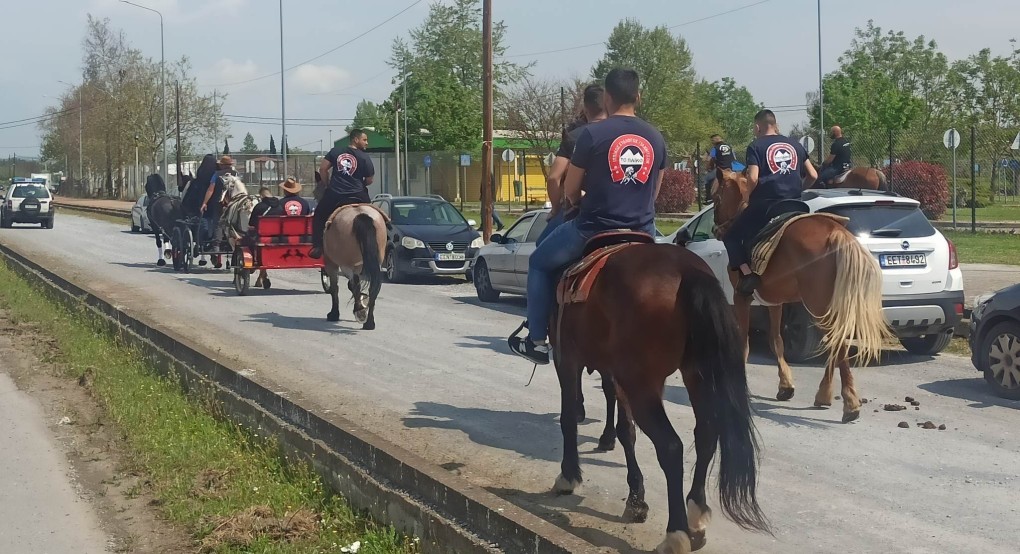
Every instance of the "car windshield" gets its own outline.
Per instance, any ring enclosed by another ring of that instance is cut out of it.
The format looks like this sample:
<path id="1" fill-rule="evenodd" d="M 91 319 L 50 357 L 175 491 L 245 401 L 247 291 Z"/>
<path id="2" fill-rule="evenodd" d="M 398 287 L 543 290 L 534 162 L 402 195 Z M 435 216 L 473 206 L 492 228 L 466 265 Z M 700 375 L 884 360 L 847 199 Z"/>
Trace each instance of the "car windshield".
<path id="1" fill-rule="evenodd" d="M 900 205 L 868 205 L 836 206 L 821 210 L 850 218 L 847 228 L 856 235 L 866 235 L 879 237 L 898 238 L 915 238 L 932 236 L 937 232 L 921 211 L 916 206 Z"/>
<path id="2" fill-rule="evenodd" d="M 452 205 L 446 202 L 431 200 L 398 200 L 393 202 L 391 216 L 393 224 L 414 225 L 467 225 L 466 220 Z"/>
<path id="3" fill-rule="evenodd" d="M 49 193 L 45 186 L 41 185 L 19 185 L 14 188 L 12 195 L 13 198 L 49 198 Z"/>

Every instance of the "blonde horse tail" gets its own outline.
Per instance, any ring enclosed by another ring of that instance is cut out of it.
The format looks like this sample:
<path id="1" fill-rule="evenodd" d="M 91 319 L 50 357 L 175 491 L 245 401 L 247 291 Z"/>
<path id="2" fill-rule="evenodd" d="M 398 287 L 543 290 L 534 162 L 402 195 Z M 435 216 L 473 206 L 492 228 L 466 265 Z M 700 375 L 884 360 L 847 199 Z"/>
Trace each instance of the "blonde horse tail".
<path id="1" fill-rule="evenodd" d="M 889 192 L 889 189 L 886 175 L 883 171 L 873 168 L 873 170 L 877 172 L 878 176 L 878 190 L 885 192 Z"/>
<path id="2" fill-rule="evenodd" d="M 857 346 L 856 362 L 863 366 L 879 359 L 885 342 L 893 337 L 882 310 L 882 275 L 878 264 L 869 251 L 845 228 L 839 227 L 829 233 L 828 250 L 836 265 L 836 274 L 830 304 L 825 314 L 819 318 L 819 325 L 825 334 L 822 340 L 822 348 L 827 354 L 827 363 L 832 364 L 836 359 L 853 341 Z"/>

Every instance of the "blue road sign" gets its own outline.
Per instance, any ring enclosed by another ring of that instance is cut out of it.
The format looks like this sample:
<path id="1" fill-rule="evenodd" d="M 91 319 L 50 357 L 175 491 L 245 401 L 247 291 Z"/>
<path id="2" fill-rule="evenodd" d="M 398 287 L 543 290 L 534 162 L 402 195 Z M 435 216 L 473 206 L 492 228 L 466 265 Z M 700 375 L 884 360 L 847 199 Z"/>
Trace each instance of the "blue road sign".
<path id="1" fill-rule="evenodd" d="M 425 155 L 423 159 L 423 163 L 424 167 L 429 168 L 431 165 L 432 160 L 430 155 Z"/>

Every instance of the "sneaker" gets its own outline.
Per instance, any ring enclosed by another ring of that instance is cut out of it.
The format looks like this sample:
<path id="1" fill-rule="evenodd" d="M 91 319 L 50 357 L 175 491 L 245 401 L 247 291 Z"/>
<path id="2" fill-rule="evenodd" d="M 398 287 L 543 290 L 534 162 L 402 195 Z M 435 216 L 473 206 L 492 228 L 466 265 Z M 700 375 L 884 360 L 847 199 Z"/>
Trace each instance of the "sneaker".
<path id="1" fill-rule="evenodd" d="M 322 248 L 315 246 L 310 249 L 308 256 L 313 259 L 318 259 L 322 257 Z"/>
<path id="2" fill-rule="evenodd" d="M 509 347 L 514 353 L 538 365 L 548 365 L 550 348 L 548 342 L 541 344 L 535 344 L 529 336 L 523 339 L 516 337 L 510 337 L 508 340 Z"/>
<path id="3" fill-rule="evenodd" d="M 735 292 L 743 296 L 749 296 L 761 285 L 761 278 L 756 274 L 752 273 L 750 274 L 741 276 L 735 289 Z"/>

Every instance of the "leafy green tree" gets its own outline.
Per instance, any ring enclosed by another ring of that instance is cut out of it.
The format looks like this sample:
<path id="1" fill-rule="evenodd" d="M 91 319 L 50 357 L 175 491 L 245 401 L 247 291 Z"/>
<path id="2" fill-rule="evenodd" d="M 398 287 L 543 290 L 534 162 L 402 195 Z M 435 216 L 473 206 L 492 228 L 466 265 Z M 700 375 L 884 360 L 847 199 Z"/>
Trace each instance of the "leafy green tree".
<path id="1" fill-rule="evenodd" d="M 255 141 L 253 136 L 249 131 L 244 138 L 241 151 L 242 153 L 251 154 L 259 153 L 259 149 Z"/>
<path id="2" fill-rule="evenodd" d="M 383 129 L 391 129 L 382 112 L 380 105 L 366 99 L 362 99 L 357 105 L 353 122 L 345 128 L 348 133 L 355 128 L 359 128 L 363 129 L 367 127 L 373 128 L 378 132 L 383 132 Z"/>
<path id="3" fill-rule="evenodd" d="M 752 130 L 754 115 L 764 106 L 754 100 L 753 96 L 746 87 L 737 85 L 734 79 L 726 77 L 719 81 L 713 82 L 701 81 L 694 88 L 700 105 L 705 106 L 710 117 L 718 123 L 719 128 L 718 132 L 731 144 L 738 147 L 748 144 L 754 139 Z"/>

